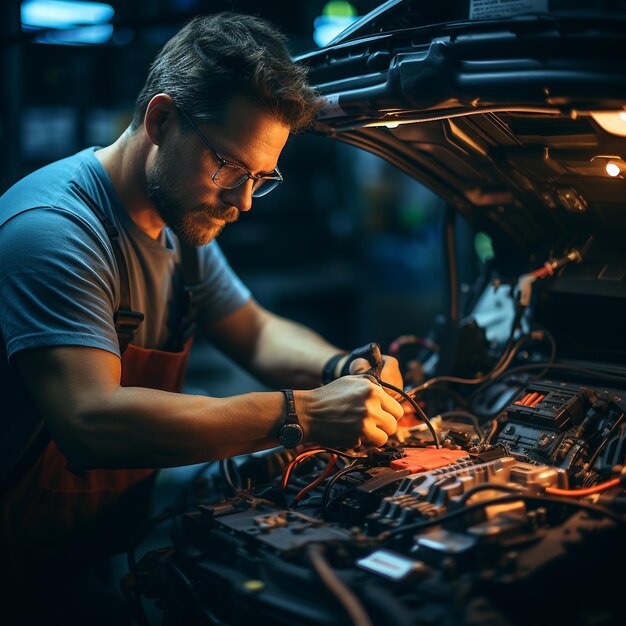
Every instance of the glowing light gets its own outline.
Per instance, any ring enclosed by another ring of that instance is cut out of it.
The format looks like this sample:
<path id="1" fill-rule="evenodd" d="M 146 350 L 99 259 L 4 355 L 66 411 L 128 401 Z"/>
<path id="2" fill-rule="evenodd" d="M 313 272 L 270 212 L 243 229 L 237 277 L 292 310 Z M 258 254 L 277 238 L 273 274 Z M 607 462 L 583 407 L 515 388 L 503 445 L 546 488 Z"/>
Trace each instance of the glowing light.
<path id="1" fill-rule="evenodd" d="M 591 116 L 605 131 L 615 135 L 626 137 L 626 112 L 591 112 Z"/>
<path id="2" fill-rule="evenodd" d="M 326 3 L 322 10 L 322 15 L 337 17 L 357 17 L 357 12 L 354 6 L 350 2 L 343 0 L 332 0 Z"/>
<path id="3" fill-rule="evenodd" d="M 474 249 L 477 255 L 482 262 L 486 262 L 494 258 L 495 255 L 492 240 L 485 232 L 479 232 L 475 235 L 474 242 Z"/>
<path id="4" fill-rule="evenodd" d="M 107 42 L 113 34 L 113 26 L 110 21 L 114 15 L 114 10 L 112 6 L 104 3 L 96 2 L 86 2 L 70 0 L 25 0 L 21 6 L 21 17 L 22 29 L 26 31 L 43 31 L 33 39 L 37 43 L 72 45 L 98 44 Z"/>
<path id="5" fill-rule="evenodd" d="M 388 128 L 391 129 L 397 128 L 399 125 L 399 123 L 397 122 L 389 122 L 384 125 Z"/>
<path id="6" fill-rule="evenodd" d="M 49 30 L 35 38 L 35 43 L 40 43 L 66 45 L 79 45 L 100 44 L 108 42 L 113 34 L 113 24 L 98 24 L 63 30 Z"/>
<path id="7" fill-rule="evenodd" d="M 319 47 L 323 47 L 329 43 L 338 35 L 358 19 L 357 12 L 353 5 L 349 2 L 341 0 L 332 0 L 325 5 L 322 10 L 322 14 L 314 19 L 314 31 L 313 38 L 315 42 Z"/>
<path id="8" fill-rule="evenodd" d="M 607 174 L 612 177 L 616 177 L 620 175 L 621 171 L 621 170 L 620 166 L 616 163 L 612 161 L 610 161 L 606 163 L 605 169 Z"/>
<path id="9" fill-rule="evenodd" d="M 27 29 L 46 28 L 56 28 L 61 29 L 87 25 L 105 24 L 114 16 L 114 10 L 112 6 L 104 3 L 63 0 L 25 0 L 21 5 L 21 22 L 23 27 Z"/>

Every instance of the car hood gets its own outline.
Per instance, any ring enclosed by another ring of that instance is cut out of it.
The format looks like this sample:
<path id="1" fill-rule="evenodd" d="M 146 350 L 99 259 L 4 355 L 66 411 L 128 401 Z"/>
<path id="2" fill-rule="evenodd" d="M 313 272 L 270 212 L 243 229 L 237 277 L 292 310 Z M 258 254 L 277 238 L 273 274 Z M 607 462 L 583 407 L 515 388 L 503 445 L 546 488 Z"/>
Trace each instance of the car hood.
<path id="1" fill-rule="evenodd" d="M 490 234 L 500 267 L 515 270 L 575 246 L 624 289 L 626 272 L 620 249 L 626 225 L 626 19 L 623 10 L 611 13 L 598 10 L 599 2 L 588 2 L 590 9 L 569 8 L 567 0 L 558 3 L 559 11 L 500 15 L 495 0 L 475 0 L 458 10 L 459 3 L 393 0 L 364 17 L 326 47 L 298 57 L 308 68 L 313 83 L 325 99 L 313 130 L 377 154 L 426 185 L 462 214 L 474 228 Z M 515 3 L 510 6 L 538 6 L 543 2 Z"/>

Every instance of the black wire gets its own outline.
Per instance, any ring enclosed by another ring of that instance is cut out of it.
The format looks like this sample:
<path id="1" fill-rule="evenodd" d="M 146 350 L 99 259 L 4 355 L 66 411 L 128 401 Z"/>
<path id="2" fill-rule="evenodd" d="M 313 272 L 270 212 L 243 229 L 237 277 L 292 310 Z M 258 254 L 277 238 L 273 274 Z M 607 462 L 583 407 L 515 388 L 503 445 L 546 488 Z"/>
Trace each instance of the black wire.
<path id="1" fill-rule="evenodd" d="M 553 365 L 556 355 L 556 345 L 553 335 L 544 329 L 544 335 L 548 340 L 550 344 L 550 352 L 549 359 L 541 372 L 537 373 L 534 377 L 536 380 L 542 378 L 548 370 L 548 365 Z M 507 371 L 502 373 L 494 377 L 489 381 L 477 389 L 467 397 L 467 403 L 470 408 L 475 399 L 494 383 L 501 378 L 506 378 Z M 496 417 L 506 408 L 508 401 L 503 404 L 497 405 L 495 409 L 485 413 L 479 413 L 483 418 L 488 419 Z M 524 385 L 520 385 L 516 393 L 518 393 Z"/>
<path id="2" fill-rule="evenodd" d="M 336 496 L 330 499 L 326 504 L 326 508 L 320 513 L 324 513 L 330 510 L 333 505 L 338 502 L 349 494 L 357 488 L 360 484 L 356 484 L 351 487 L 346 488 L 346 489 Z"/>
<path id="3" fill-rule="evenodd" d="M 429 418 L 428 417 L 419 405 L 414 399 L 401 389 L 390 384 L 380 379 L 377 379 L 382 386 L 400 394 L 403 398 L 409 402 L 420 418 L 426 425 L 432 434 L 436 448 L 441 448 L 437 434 Z"/>
<path id="4" fill-rule="evenodd" d="M 320 446 L 311 448 L 309 451 L 318 450 L 318 452 L 302 458 L 296 461 L 297 456 L 291 461 L 292 465 L 289 471 L 288 480 L 283 491 L 286 493 L 287 489 L 299 491 L 310 484 L 310 482 L 297 476 L 295 473 L 296 468 L 302 464 L 306 464 L 310 462 L 316 462 L 321 468 L 320 459 L 317 454 L 327 453 L 334 454 L 341 457 L 346 457 L 352 459 L 363 459 L 368 457 L 365 456 L 350 455 L 341 451 Z M 299 454 L 305 454 L 306 450 Z"/>
<path id="5" fill-rule="evenodd" d="M 327 511 L 329 495 L 336 482 L 342 477 L 350 473 L 363 470 L 367 468 L 367 466 L 363 464 L 357 464 L 344 468 L 332 476 L 332 477 L 328 482 L 324 490 L 322 498 L 321 511 L 323 514 Z"/>
<path id="6" fill-rule="evenodd" d="M 536 363 L 518 366 L 504 372 L 496 377 L 483 387 L 475 391 L 476 396 L 485 388 L 497 381 L 515 374 L 536 369 L 554 370 L 559 371 L 580 373 L 599 378 L 608 379 L 622 384 L 626 384 L 626 375 L 624 377 L 607 373 L 599 369 L 584 368 L 576 366 L 557 364 L 546 362 L 540 362 Z"/>
<path id="7" fill-rule="evenodd" d="M 420 522 L 404 525 L 382 533 L 379 538 L 385 541 L 390 538 L 401 533 L 417 531 L 447 522 L 492 505 L 521 501 L 539 504 L 557 504 L 580 509 L 607 517 L 620 525 L 626 525 L 626 519 L 603 507 L 591 504 L 578 500 L 545 496 L 532 496 L 520 494 L 485 500 L 480 502 L 446 514 L 442 516 Z"/>
<path id="8" fill-rule="evenodd" d="M 480 395 L 483 391 L 491 386 L 496 381 L 504 377 L 510 372 L 515 370 L 515 368 L 511 368 L 510 370 L 501 372 L 494 376 L 489 377 L 488 381 L 470 394 L 466 399 L 467 405 L 471 407 L 473 400 Z M 547 366 L 553 364 L 556 356 L 556 343 L 553 335 L 548 331 L 544 329 L 541 329 L 544 341 L 546 338 L 550 346 L 550 354 L 543 370 L 537 374 L 537 377 L 542 377 L 547 372 Z M 504 407 L 499 407 L 498 409 L 485 415 L 485 417 L 491 417 L 496 415 L 502 411 Z M 532 339 L 531 334 L 527 338 Z"/>
<path id="9" fill-rule="evenodd" d="M 318 544 L 309 544 L 306 550 L 307 556 L 310 561 L 313 568 L 320 579 L 326 587 L 344 608 L 354 626 L 374 626 L 372 622 L 360 600 L 352 591 L 338 576 L 324 556 L 325 546 Z"/>
<path id="10" fill-rule="evenodd" d="M 453 400 L 454 406 L 459 407 L 467 407 L 467 403 L 465 398 L 457 391 L 451 387 L 441 386 L 443 387 L 438 387 L 434 386 L 424 390 L 423 397 L 425 398 L 430 397 L 435 394 L 441 395 Z"/>
<path id="11" fill-rule="evenodd" d="M 600 444 L 590 459 L 586 464 L 587 470 L 592 470 L 596 460 L 608 443 L 613 433 L 619 425 L 623 421 L 625 414 L 623 411 L 614 424 L 611 428 L 609 432 Z"/>
<path id="12" fill-rule="evenodd" d="M 316 446 L 311 449 L 320 449 L 342 457 L 355 460 L 365 458 L 363 455 L 355 455 L 347 453 L 344 451 L 324 446 Z M 302 451 L 306 453 L 306 450 Z"/>
<path id="13" fill-rule="evenodd" d="M 510 493 L 519 493 L 522 487 L 502 484 L 484 483 L 473 486 L 464 493 L 459 500 L 459 504 L 466 504 L 469 499 L 475 494 L 482 491 L 488 491 L 493 490 L 498 491 L 502 491 Z"/>
<path id="14" fill-rule="evenodd" d="M 435 385 L 443 383 L 451 383 L 467 385 L 478 385 L 495 378 L 501 374 L 508 366 L 523 344 L 534 338 L 529 334 L 519 338 L 516 343 L 511 346 L 507 345 L 498 361 L 491 371 L 481 376 L 474 378 L 463 378 L 455 376 L 438 376 L 430 379 L 408 391 L 408 393 L 414 396 L 421 392 L 431 389 Z"/>
<path id="15" fill-rule="evenodd" d="M 455 418 L 465 418 L 470 420 L 476 432 L 479 436 L 482 443 L 485 439 L 484 434 L 480 426 L 480 423 L 476 415 L 466 411 L 456 410 L 444 412 L 439 415 L 443 421 L 448 419 Z"/>
<path id="16" fill-rule="evenodd" d="M 557 363 L 533 363 L 526 365 L 522 365 L 511 368 L 508 372 L 504 372 L 497 378 L 506 378 L 510 374 L 516 374 L 525 371 L 542 367 L 548 370 L 560 370 L 566 372 L 576 372 L 600 378 L 605 378 L 622 384 L 626 384 L 626 376 L 619 376 L 615 374 L 610 374 L 599 368 L 579 367 L 575 365 L 561 365 Z"/>

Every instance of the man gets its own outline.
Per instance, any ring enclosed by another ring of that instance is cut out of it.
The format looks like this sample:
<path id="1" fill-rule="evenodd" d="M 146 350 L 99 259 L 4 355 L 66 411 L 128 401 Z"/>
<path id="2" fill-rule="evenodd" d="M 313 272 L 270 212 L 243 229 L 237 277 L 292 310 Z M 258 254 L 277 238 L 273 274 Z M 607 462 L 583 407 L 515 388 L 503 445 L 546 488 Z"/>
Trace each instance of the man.
<path id="1" fill-rule="evenodd" d="M 289 134 L 310 123 L 318 102 L 301 69 L 291 62 L 283 39 L 267 22 L 248 16 L 222 14 L 194 19 L 166 44 L 155 61 L 137 101 L 133 123 L 111 147 L 89 149 L 39 170 L 16 184 L 0 200 L 0 319 L 3 351 L 0 438 L 5 485 L 2 506 L 3 557 L 18 579 L 28 580 L 33 574 L 114 549 L 124 542 L 122 529 L 142 502 L 155 468 L 192 464 L 275 446 L 303 441 L 330 446 L 351 446 L 358 442 L 383 445 L 403 413 L 400 405 L 368 376 L 339 376 L 352 359 L 308 329 L 272 314 L 257 304 L 227 264 L 214 239 L 222 229 L 252 207 L 252 197 L 266 194 L 283 179 L 276 165 Z M 192 315 L 199 331 L 246 368 L 272 386 L 297 389 L 217 398 L 178 394 L 190 341 L 182 328 Z M 384 356 L 383 378 L 398 386 L 402 384 L 396 360 Z M 356 360 L 351 371 L 369 366 Z"/>

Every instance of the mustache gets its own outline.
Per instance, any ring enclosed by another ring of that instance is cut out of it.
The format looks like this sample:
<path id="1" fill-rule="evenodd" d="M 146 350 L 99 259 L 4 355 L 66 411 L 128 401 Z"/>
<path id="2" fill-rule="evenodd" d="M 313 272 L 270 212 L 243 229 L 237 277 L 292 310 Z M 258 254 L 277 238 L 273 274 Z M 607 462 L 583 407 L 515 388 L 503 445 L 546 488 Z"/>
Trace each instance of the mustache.
<path id="1" fill-rule="evenodd" d="M 240 211 L 235 207 L 229 207 L 225 209 L 209 205 L 199 205 L 193 208 L 193 212 L 201 213 L 211 218 L 222 220 L 227 223 L 233 223 L 239 219 Z"/>

